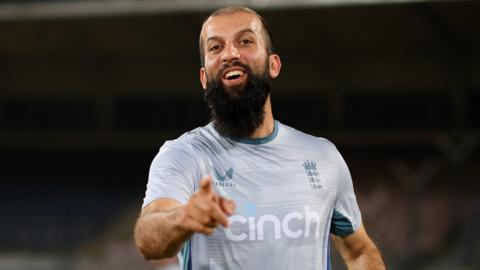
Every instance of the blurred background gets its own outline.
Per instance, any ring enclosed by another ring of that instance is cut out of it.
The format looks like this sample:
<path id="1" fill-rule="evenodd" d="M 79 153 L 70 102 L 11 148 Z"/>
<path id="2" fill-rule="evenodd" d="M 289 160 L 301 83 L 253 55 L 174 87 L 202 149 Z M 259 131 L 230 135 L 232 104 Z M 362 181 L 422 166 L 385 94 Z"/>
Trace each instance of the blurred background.
<path id="1" fill-rule="evenodd" d="M 272 94 L 274 116 L 281 122 L 318 136 L 326 137 L 335 143 L 349 165 L 367 230 L 383 252 L 389 269 L 480 269 L 480 154 L 480 6 L 477 1 L 287 0 L 216 1 L 197 0 L 0 0 L 0 269 L 75 269 L 155 269 L 138 255 L 132 240 L 133 225 L 142 204 L 150 162 L 164 141 L 207 123 L 209 118 L 199 82 L 198 36 L 203 18 L 215 8 L 226 5 L 245 5 L 258 10 L 271 25 L 277 50 L 283 61 L 282 75 L 274 83 Z M 334 269 L 345 269 L 335 253 Z"/>

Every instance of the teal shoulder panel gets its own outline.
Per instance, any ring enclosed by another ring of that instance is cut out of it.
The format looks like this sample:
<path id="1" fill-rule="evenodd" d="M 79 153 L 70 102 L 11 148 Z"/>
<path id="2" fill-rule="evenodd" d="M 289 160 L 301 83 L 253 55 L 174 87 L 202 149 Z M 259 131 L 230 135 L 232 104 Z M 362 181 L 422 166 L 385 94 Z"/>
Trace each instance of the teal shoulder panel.
<path id="1" fill-rule="evenodd" d="M 354 232 L 352 224 L 350 220 L 335 209 L 334 208 L 331 223 L 331 227 L 330 232 L 335 235 L 342 237 L 348 236 Z"/>
<path id="2" fill-rule="evenodd" d="M 183 270 L 189 270 L 192 268 L 191 265 L 191 244 L 189 239 L 188 241 L 186 241 L 182 249 L 181 254 L 183 258 Z"/>

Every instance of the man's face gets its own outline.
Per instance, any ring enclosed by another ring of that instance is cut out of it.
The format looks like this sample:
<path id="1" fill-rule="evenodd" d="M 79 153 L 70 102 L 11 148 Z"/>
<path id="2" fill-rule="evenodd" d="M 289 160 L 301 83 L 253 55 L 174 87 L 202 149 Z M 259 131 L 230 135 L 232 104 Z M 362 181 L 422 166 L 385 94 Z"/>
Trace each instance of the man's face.
<path id="1" fill-rule="evenodd" d="M 208 81 L 215 80 L 221 82 L 224 87 L 233 94 L 232 89 L 240 90 L 246 83 L 248 75 L 244 67 L 248 67 L 252 73 L 258 75 L 268 71 L 273 79 L 279 74 L 274 71 L 270 72 L 270 56 L 267 55 L 264 33 L 261 21 L 253 14 L 245 12 L 236 12 L 234 13 L 221 15 L 212 17 L 205 22 L 201 35 L 203 40 L 204 58 L 204 66 L 200 71 L 200 78 L 204 89 L 207 89 Z M 265 63 L 267 63 L 267 70 L 265 70 Z M 279 57 L 275 55 L 271 57 Z"/>
<path id="2" fill-rule="evenodd" d="M 277 76 L 280 66 L 280 62 L 277 55 L 268 56 L 261 22 L 255 15 L 245 12 L 238 12 L 211 17 L 204 25 L 202 33 L 205 65 L 200 71 L 200 77 L 205 93 L 205 99 L 211 111 L 213 121 L 218 132 L 225 136 L 234 137 L 247 137 L 263 123 L 265 113 L 264 109 L 265 103 L 269 95 L 271 79 Z"/>

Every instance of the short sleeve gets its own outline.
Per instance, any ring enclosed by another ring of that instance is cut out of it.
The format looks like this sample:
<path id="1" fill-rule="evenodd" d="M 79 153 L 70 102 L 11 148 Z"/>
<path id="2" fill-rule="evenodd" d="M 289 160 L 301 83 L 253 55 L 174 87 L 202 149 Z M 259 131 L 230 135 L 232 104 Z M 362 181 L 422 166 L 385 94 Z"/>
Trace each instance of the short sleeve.
<path id="1" fill-rule="evenodd" d="M 198 164 L 197 159 L 195 156 L 194 150 L 186 145 L 180 145 L 174 142 L 166 142 L 161 148 L 159 152 L 153 160 L 150 167 L 146 192 L 142 207 L 144 207 L 153 201 L 160 198 L 168 198 L 176 200 L 182 204 L 186 203 L 194 191 L 195 181 L 199 179 Z"/>
<path id="2" fill-rule="evenodd" d="M 349 235 L 356 231 L 360 227 L 362 223 L 360 210 L 356 200 L 351 176 L 347 165 L 345 161 L 338 151 L 335 149 L 338 156 L 339 172 L 339 176 L 337 190 L 337 194 L 334 206 L 331 223 L 331 233 L 338 236 L 344 237 Z"/>

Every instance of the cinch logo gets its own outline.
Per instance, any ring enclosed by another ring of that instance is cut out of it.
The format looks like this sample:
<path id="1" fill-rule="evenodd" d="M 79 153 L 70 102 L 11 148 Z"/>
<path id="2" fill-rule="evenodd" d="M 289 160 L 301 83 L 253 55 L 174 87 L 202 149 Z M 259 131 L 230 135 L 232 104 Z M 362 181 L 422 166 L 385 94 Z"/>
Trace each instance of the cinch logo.
<path id="1" fill-rule="evenodd" d="M 225 233 L 228 239 L 233 241 L 254 240 L 264 240 L 265 230 L 264 232 L 265 224 L 269 223 L 273 225 L 273 234 L 275 239 L 281 239 L 283 235 L 289 238 L 297 238 L 302 236 L 306 238 L 310 236 L 311 230 L 311 225 L 315 226 L 314 230 L 315 238 L 319 238 L 320 226 L 320 216 L 315 212 L 310 211 L 309 206 L 304 206 L 304 212 L 291 212 L 285 215 L 281 221 L 277 216 L 268 214 L 260 216 L 257 220 L 255 217 L 246 217 L 239 215 L 234 215 L 229 218 L 230 224 L 229 228 L 225 229 Z M 244 232 L 236 233 L 231 230 L 235 223 L 241 223 L 243 224 L 248 223 L 248 234 Z M 290 222 L 295 219 L 302 221 L 304 221 L 304 226 L 293 231 L 289 226 Z"/>

